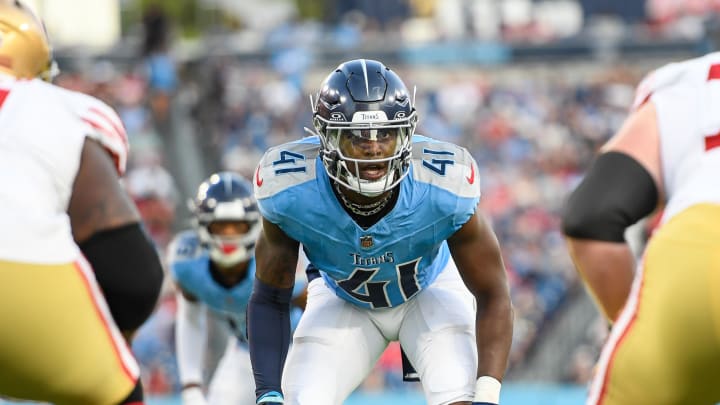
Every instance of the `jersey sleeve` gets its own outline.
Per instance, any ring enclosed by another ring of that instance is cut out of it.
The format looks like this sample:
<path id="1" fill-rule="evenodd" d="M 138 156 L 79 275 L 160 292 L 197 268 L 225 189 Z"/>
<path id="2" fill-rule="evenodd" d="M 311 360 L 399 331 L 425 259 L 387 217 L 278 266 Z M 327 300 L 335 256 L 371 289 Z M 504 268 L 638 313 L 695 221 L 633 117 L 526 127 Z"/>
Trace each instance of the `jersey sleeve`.
<path id="1" fill-rule="evenodd" d="M 451 143 L 436 140 L 422 136 L 416 134 L 413 141 L 412 163 L 414 167 L 414 176 L 416 180 L 447 191 L 461 198 L 480 199 L 480 178 L 475 161 L 467 149 Z"/>
<path id="2" fill-rule="evenodd" d="M 186 230 L 176 235 L 168 246 L 167 262 L 170 263 L 190 259 L 196 257 L 200 248 L 200 242 L 195 232 L 191 230 Z"/>
<path id="3" fill-rule="evenodd" d="M 453 217 L 453 224 L 456 230 L 463 226 L 475 213 L 477 209 L 481 194 L 480 179 L 477 164 L 471 154 L 464 148 L 460 147 L 461 162 L 460 166 L 461 178 L 456 180 L 460 185 L 460 189 Z"/>
<path id="4" fill-rule="evenodd" d="M 260 211 L 264 218 L 273 223 L 278 224 L 282 221 L 283 214 L 288 206 L 294 204 L 294 194 L 288 191 L 299 185 L 315 180 L 316 176 L 317 159 L 319 148 L 319 139 L 308 137 L 298 141 L 277 146 L 269 149 L 264 155 L 256 169 L 253 181 L 255 195 Z"/>
<path id="5" fill-rule="evenodd" d="M 481 195 L 480 184 L 480 176 L 475 160 L 466 148 L 450 143 L 436 140 L 418 135 L 414 137 L 412 162 L 413 168 L 413 177 L 417 183 L 428 187 L 429 197 L 433 206 L 433 215 L 441 219 L 443 226 L 437 227 L 443 231 L 439 233 L 439 238 L 444 239 L 461 227 L 474 215 Z"/>
<path id="6" fill-rule="evenodd" d="M 716 52 L 698 58 L 667 64 L 648 74 L 638 85 L 633 109 L 637 109 L 650 99 L 657 109 L 658 124 L 666 142 L 676 138 L 678 142 L 683 143 L 682 139 L 689 140 L 687 135 L 674 135 L 698 132 L 704 136 L 716 134 L 720 123 L 720 115 L 714 113 L 720 105 L 720 53 Z M 666 164 L 670 155 L 679 156 L 684 153 L 681 148 L 663 149 L 664 160 Z"/>
<path id="7" fill-rule="evenodd" d="M 129 151 L 129 143 L 125 128 L 121 120 L 113 108 L 96 98 L 86 95 L 78 93 L 73 93 L 72 102 L 74 111 L 85 126 L 86 136 L 100 143 L 112 157 L 119 175 L 121 176 L 125 173 Z"/>
<path id="8" fill-rule="evenodd" d="M 706 82 L 719 78 L 714 76 L 720 75 L 720 69 L 713 68 L 720 60 L 720 54 L 709 54 L 709 55 L 680 62 L 675 62 L 664 65 L 650 72 L 641 80 L 636 89 L 635 95 L 631 110 L 635 111 L 658 94 L 669 90 L 670 91 L 679 85 L 692 87 L 701 85 Z"/>
<path id="9" fill-rule="evenodd" d="M 188 230 L 182 232 L 175 237 L 168 246 L 167 253 L 167 262 L 172 276 L 175 281 L 182 286 L 183 281 L 187 276 L 185 273 L 188 268 L 187 262 L 197 257 L 201 248 L 199 240 L 193 231 Z"/>
<path id="10" fill-rule="evenodd" d="M 636 88 L 635 96 L 631 108 L 632 112 L 638 109 L 643 105 L 650 100 L 653 95 L 662 90 L 671 86 L 680 81 L 683 74 L 683 65 L 678 63 L 673 63 L 661 67 L 647 74 L 640 82 Z"/>

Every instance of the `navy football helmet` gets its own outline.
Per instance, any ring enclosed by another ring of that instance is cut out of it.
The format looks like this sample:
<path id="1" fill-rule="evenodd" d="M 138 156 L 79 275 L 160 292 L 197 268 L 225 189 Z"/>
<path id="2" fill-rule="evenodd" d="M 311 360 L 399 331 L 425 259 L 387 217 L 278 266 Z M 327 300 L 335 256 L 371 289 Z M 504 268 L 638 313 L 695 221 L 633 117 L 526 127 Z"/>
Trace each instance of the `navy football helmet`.
<path id="1" fill-rule="evenodd" d="M 230 172 L 219 172 L 212 175 L 200 184 L 195 198 L 190 203 L 190 207 L 193 213 L 195 225 L 201 243 L 209 249 L 211 259 L 222 266 L 230 266 L 240 262 L 249 260 L 254 254 L 254 247 L 261 228 L 261 215 L 254 197 L 251 183 L 240 175 Z M 233 235 L 216 234 L 211 231 L 212 224 L 217 222 L 243 222 L 247 224 L 247 232 Z"/>
<path id="2" fill-rule="evenodd" d="M 322 158 L 326 171 L 331 178 L 345 187 L 367 196 L 377 196 L 396 186 L 408 173 L 412 139 L 417 120 L 416 110 L 406 87 L 398 75 L 378 61 L 359 59 L 342 63 L 324 80 L 313 104 L 313 124 L 322 144 Z M 342 146 L 348 138 L 352 142 L 395 142 L 393 150 L 388 155 L 362 158 L 348 156 Z M 372 171 L 385 170 L 384 175 L 370 179 L 361 178 L 361 167 L 370 167 Z"/>

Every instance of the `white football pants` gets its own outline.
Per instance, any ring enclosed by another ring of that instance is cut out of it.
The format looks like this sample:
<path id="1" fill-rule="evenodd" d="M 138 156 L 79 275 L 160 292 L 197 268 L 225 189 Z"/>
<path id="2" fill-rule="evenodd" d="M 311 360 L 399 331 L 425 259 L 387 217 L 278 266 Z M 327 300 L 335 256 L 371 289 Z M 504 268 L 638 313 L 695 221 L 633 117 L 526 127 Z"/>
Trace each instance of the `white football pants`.
<path id="1" fill-rule="evenodd" d="M 475 336 L 475 300 L 461 280 L 454 262 L 451 260 L 433 284 L 402 305 L 392 308 L 370 310 L 361 308 L 339 298 L 325 284 L 322 278 L 315 279 L 309 284 L 307 305 L 294 336 L 283 374 L 283 390 L 286 405 L 340 405 L 363 382 L 390 341 L 398 340 L 420 377 L 427 403 L 431 405 L 442 405 L 460 401 L 472 401 L 477 370 L 477 352 Z"/>
<path id="2" fill-rule="evenodd" d="M 246 345 L 238 343 L 236 337 L 231 337 L 228 342 L 227 348 L 216 369 L 208 388 L 208 405 L 255 405 L 255 387 L 249 353 Z"/>

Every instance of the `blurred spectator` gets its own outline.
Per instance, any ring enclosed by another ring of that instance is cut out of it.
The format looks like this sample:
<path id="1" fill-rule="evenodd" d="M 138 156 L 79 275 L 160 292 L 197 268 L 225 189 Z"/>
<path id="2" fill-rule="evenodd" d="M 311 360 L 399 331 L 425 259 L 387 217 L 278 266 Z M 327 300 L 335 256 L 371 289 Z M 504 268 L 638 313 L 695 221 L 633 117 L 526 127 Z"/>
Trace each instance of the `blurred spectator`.
<path id="1" fill-rule="evenodd" d="M 143 17 L 144 36 L 142 45 L 141 54 L 144 59 L 148 85 L 150 90 L 149 104 L 154 115 L 159 122 L 167 121 L 170 105 L 170 98 L 176 90 L 177 80 L 175 63 L 169 52 L 170 22 L 168 16 L 159 5 L 152 3 L 146 10 Z"/>
<path id="2" fill-rule="evenodd" d="M 172 236 L 177 194 L 172 176 L 161 165 L 146 165 L 134 168 L 129 171 L 125 179 L 128 191 L 136 204 L 147 230 L 163 254 Z"/>
<path id="3" fill-rule="evenodd" d="M 349 13 L 358 12 L 364 15 L 367 20 L 365 25 L 371 30 L 376 31 L 397 30 L 401 22 L 409 17 L 411 9 L 407 1 L 401 0 L 348 0 L 335 3 L 334 12 L 328 14 L 335 17 L 331 21 L 340 21 Z"/>
<path id="4" fill-rule="evenodd" d="M 156 3 L 150 3 L 145 10 L 142 21 L 144 32 L 142 47 L 142 55 L 147 56 L 154 53 L 166 51 L 169 43 L 169 37 L 170 25 L 169 18 L 161 6 Z"/>

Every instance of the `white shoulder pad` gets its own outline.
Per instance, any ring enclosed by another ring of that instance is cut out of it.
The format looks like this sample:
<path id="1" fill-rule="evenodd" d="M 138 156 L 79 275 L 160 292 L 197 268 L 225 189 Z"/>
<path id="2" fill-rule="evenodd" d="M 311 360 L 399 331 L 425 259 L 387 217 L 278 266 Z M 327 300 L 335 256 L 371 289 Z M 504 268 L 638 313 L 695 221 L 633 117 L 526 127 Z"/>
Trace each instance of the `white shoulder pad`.
<path id="1" fill-rule="evenodd" d="M 720 53 L 712 53 L 704 56 L 683 61 L 666 64 L 652 71 L 644 77 L 637 87 L 631 110 L 636 110 L 648 101 L 655 94 L 679 84 L 688 85 L 699 85 L 713 79 L 720 79 Z"/>
<path id="2" fill-rule="evenodd" d="M 447 142 L 438 141 L 417 134 L 413 139 L 411 164 L 413 165 L 413 176 L 416 181 L 427 183 L 454 193 L 460 197 L 475 198 L 480 197 L 480 178 L 476 164 L 470 153 L 463 147 Z"/>
<path id="3" fill-rule="evenodd" d="M 316 179 L 316 159 L 319 153 L 320 144 L 318 137 L 308 137 L 300 140 L 273 147 L 266 152 L 261 160 L 255 173 L 253 184 L 256 199 L 259 200 L 270 197 L 285 189 Z"/>
<path id="4" fill-rule="evenodd" d="M 87 131 L 86 136 L 97 141 L 110 153 L 115 163 L 118 174 L 122 176 L 125 172 L 129 150 L 129 145 L 127 135 L 123 124 L 115 110 L 102 101 L 94 97 L 74 91 L 65 90 L 71 108 L 80 119 L 86 125 Z"/>

